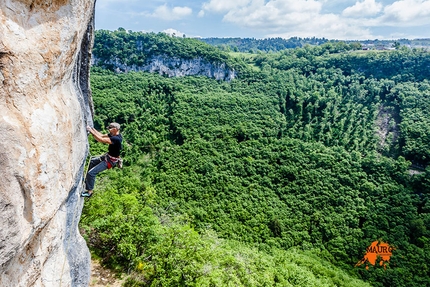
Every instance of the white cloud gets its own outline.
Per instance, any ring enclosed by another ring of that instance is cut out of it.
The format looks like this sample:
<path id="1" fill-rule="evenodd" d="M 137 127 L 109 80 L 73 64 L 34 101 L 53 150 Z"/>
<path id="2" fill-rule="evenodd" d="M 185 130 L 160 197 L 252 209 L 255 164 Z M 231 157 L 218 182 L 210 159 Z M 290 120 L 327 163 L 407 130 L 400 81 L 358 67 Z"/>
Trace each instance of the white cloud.
<path id="1" fill-rule="evenodd" d="M 362 39 L 371 37 L 371 32 L 367 29 L 358 27 L 353 23 L 335 14 L 322 14 L 321 10 L 323 6 L 321 2 L 313 0 L 271 0 L 266 3 L 262 0 L 254 0 L 247 5 L 233 9 L 226 13 L 224 17 L 224 21 L 237 24 L 244 27 L 263 31 L 266 33 L 265 37 L 282 37 L 287 38 L 295 36 L 302 37 L 324 37 L 334 39 Z"/>
<path id="2" fill-rule="evenodd" d="M 269 33 L 266 37 L 279 37 L 288 38 L 296 36 L 299 37 L 313 37 L 344 40 L 351 39 L 370 39 L 375 37 L 368 28 L 361 27 L 354 21 L 348 21 L 335 14 L 324 14 L 320 15 L 317 15 L 308 21 L 273 33 Z"/>
<path id="3" fill-rule="evenodd" d="M 384 38 L 380 35 L 373 35 L 371 28 L 378 26 L 404 27 L 417 25 L 430 24 L 430 0 L 398 0 L 384 7 L 383 0 L 334 0 L 329 2 L 325 0 L 211 0 L 203 4 L 198 16 L 202 17 L 210 13 L 223 13 L 223 21 L 242 27 L 263 32 L 267 38 L 279 36 L 288 38 L 293 36 L 306 37 L 323 37 L 333 39 L 359 39 Z M 351 4 L 341 12 L 336 13 L 324 12 L 326 7 L 333 7 L 333 1 L 346 5 Z"/>
<path id="4" fill-rule="evenodd" d="M 188 7 L 175 7 L 171 8 L 164 4 L 164 5 L 157 7 L 153 13 L 148 16 L 150 16 L 161 19 L 166 20 L 179 20 L 192 14 L 192 9 Z"/>
<path id="5" fill-rule="evenodd" d="M 272 0 L 266 3 L 264 0 L 253 0 L 249 5 L 230 10 L 224 17 L 224 21 L 235 23 L 248 27 L 264 29 L 283 29 L 286 27 L 296 26 L 310 21 L 319 14 L 322 6 L 320 2 L 312 0 Z"/>
<path id="6" fill-rule="evenodd" d="M 372 16 L 377 14 L 382 10 L 383 6 L 381 3 L 374 2 L 376 1 L 374 0 L 365 0 L 362 2 L 356 2 L 356 4 L 343 10 L 342 15 L 342 16 L 346 17 L 359 18 L 363 18 L 368 16 Z"/>
<path id="7" fill-rule="evenodd" d="M 233 9 L 226 13 L 223 20 L 229 22 L 245 27 L 266 32 L 266 37 L 282 37 L 287 38 L 295 36 L 302 37 L 324 37 L 334 39 L 366 39 L 372 36 L 369 29 L 357 27 L 357 21 L 342 18 L 340 15 L 332 14 L 322 14 L 323 3 L 315 0 L 270 0 L 266 4 L 264 0 L 254 0 L 247 5 Z"/>
<path id="8" fill-rule="evenodd" d="M 430 0 L 425 1 L 421 0 L 401 0 L 394 3 L 385 7 L 383 16 L 377 19 L 376 25 L 396 26 L 400 26 L 404 27 L 430 24 Z"/>

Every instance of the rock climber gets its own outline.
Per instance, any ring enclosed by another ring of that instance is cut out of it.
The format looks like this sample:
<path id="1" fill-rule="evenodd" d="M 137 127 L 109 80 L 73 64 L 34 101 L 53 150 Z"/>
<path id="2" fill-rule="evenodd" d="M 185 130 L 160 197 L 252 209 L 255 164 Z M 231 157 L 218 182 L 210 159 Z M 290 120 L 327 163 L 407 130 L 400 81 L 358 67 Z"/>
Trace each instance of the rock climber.
<path id="1" fill-rule="evenodd" d="M 92 134 L 97 141 L 102 143 L 109 144 L 108 151 L 106 154 L 99 156 L 91 158 L 87 173 L 85 179 L 85 189 L 87 190 L 80 194 L 83 197 L 91 197 L 93 192 L 95 181 L 96 176 L 101 172 L 107 169 L 117 166 L 121 161 L 120 156 L 120 152 L 122 148 L 122 136 L 120 133 L 120 124 L 113 122 L 107 128 L 109 132 L 108 134 L 103 134 L 92 127 L 88 126 L 87 127 L 88 132 Z"/>

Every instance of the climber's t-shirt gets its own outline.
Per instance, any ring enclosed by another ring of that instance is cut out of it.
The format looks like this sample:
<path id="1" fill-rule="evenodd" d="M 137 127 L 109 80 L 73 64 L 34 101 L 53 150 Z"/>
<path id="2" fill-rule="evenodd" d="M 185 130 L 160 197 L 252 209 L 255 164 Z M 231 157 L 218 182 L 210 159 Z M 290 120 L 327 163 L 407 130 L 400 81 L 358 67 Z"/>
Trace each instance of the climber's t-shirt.
<path id="1" fill-rule="evenodd" d="M 108 150 L 108 154 L 113 157 L 118 157 L 120 156 L 120 152 L 122 148 L 122 136 L 121 134 L 113 136 L 109 134 L 108 135 L 112 143 L 111 145 L 110 143 Z"/>

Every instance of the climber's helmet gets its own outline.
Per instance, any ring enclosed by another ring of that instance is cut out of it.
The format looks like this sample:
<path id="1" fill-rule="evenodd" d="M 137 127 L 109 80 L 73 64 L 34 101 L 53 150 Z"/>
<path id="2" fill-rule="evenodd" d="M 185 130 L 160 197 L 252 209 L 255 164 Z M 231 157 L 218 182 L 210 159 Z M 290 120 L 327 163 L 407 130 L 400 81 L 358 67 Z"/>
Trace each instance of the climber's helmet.
<path id="1" fill-rule="evenodd" d="M 113 128 L 118 129 L 116 130 L 120 130 L 120 124 L 119 124 L 115 122 L 111 123 L 110 123 L 107 128 L 109 130 Z"/>

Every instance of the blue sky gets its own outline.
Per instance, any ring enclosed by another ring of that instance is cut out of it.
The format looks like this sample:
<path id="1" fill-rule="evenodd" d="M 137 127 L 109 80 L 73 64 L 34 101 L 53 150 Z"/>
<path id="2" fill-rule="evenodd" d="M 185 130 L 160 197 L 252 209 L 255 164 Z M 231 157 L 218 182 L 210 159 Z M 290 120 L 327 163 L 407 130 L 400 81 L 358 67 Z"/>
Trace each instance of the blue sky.
<path id="1" fill-rule="evenodd" d="M 389 40 L 403 38 L 413 39 L 418 38 L 430 38 L 430 0 L 400 0 L 396 1 L 378 0 L 267 0 L 208 0 L 204 1 L 190 0 L 179 1 L 171 0 L 96 0 L 96 29 L 115 30 L 119 27 L 134 31 L 155 32 L 168 32 L 189 37 L 252 37 L 256 38 L 279 37 L 287 38 L 294 37 L 324 37 L 330 39 L 348 40 L 385 39 Z"/>

